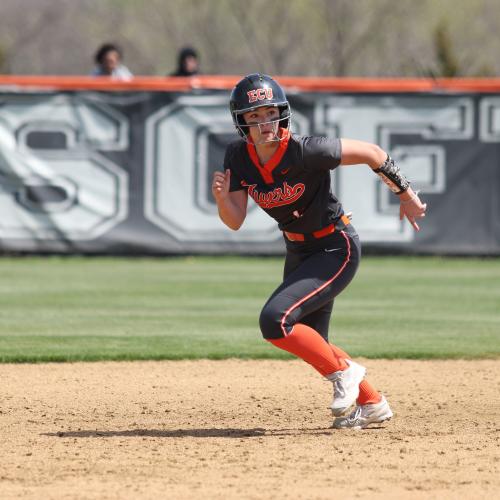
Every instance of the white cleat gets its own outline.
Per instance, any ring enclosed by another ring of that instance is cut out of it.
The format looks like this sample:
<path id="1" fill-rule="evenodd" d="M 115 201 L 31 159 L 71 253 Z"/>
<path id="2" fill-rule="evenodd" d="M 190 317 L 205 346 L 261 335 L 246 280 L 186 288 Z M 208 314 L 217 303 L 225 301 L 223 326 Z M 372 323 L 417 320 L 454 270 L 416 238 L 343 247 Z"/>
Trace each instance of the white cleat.
<path id="1" fill-rule="evenodd" d="M 365 428 L 371 424 L 377 423 L 381 423 L 385 421 L 390 420 L 393 414 L 386 399 L 382 395 L 382 400 L 378 403 L 373 404 L 359 405 L 346 417 L 336 418 L 333 423 L 333 428 L 338 429 L 361 429 Z"/>
<path id="2" fill-rule="evenodd" d="M 334 416 L 342 416 L 356 400 L 359 394 L 359 385 L 365 376 L 366 368 L 358 364 L 351 360 L 346 359 L 345 361 L 349 366 L 346 370 L 334 372 L 333 374 L 327 376 L 328 380 L 332 381 L 333 385 L 333 401 L 331 405 L 331 409 Z"/>

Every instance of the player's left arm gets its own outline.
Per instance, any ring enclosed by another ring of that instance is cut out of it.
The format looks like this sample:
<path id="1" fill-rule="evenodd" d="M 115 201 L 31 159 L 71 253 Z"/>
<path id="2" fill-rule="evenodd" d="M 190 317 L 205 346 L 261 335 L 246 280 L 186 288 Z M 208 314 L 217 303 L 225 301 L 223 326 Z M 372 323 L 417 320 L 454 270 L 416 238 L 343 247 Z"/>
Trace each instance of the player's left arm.
<path id="1" fill-rule="evenodd" d="M 349 139 L 341 139 L 341 165 L 348 165 L 367 164 L 386 183 L 390 190 L 398 196 L 400 200 L 400 219 L 407 218 L 417 232 L 419 229 L 416 219 L 424 217 L 427 205 L 421 202 L 417 194 L 413 191 L 407 178 L 401 172 L 397 165 L 384 150 L 377 145 L 367 142 Z"/>

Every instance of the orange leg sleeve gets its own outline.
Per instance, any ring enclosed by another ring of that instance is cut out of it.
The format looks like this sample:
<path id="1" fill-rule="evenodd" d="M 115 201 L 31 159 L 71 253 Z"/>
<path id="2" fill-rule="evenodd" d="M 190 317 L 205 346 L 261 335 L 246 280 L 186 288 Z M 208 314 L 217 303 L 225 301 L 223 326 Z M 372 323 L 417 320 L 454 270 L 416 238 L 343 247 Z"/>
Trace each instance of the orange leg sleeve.
<path id="1" fill-rule="evenodd" d="M 360 391 L 358 396 L 357 403 L 361 405 L 378 403 L 381 399 L 381 395 L 367 380 L 363 380 L 359 386 Z"/>
<path id="2" fill-rule="evenodd" d="M 340 357 L 346 359 L 351 359 L 351 358 L 347 353 L 337 346 L 330 344 L 330 346 L 334 355 L 337 357 Z"/>
<path id="3" fill-rule="evenodd" d="M 291 353 L 302 359 L 313 366 L 321 375 L 325 376 L 340 370 L 345 370 L 348 366 L 345 360 L 345 356 L 340 356 L 333 352 L 332 346 L 325 341 L 318 332 L 307 326 L 299 323 L 294 326 L 292 331 L 288 336 L 278 339 L 268 339 L 271 343 L 279 348 Z"/>

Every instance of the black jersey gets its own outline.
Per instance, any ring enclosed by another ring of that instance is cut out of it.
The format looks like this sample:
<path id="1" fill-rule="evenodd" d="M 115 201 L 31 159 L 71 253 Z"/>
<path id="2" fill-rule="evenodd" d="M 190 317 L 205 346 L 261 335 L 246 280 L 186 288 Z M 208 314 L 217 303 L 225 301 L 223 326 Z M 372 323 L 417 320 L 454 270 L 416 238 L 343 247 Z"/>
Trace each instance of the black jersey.
<path id="1" fill-rule="evenodd" d="M 258 205 L 277 221 L 281 230 L 297 233 L 312 233 L 338 221 L 343 213 L 342 206 L 331 190 L 330 171 L 339 166 L 341 158 L 341 143 L 339 139 L 320 137 L 308 137 L 292 134 L 281 140 L 278 148 L 271 159 L 264 166 L 260 165 L 255 146 L 240 139 L 229 144 L 224 158 L 224 168 L 231 171 L 230 191 L 245 189 Z"/>

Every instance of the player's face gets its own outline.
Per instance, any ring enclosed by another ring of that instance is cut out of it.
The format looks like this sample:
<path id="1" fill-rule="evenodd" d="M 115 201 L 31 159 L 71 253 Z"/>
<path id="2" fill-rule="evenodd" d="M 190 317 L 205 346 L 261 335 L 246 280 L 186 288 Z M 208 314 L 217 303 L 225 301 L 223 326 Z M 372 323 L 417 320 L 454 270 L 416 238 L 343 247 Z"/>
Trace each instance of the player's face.
<path id="1" fill-rule="evenodd" d="M 243 114 L 245 121 L 250 127 L 250 135 L 254 144 L 262 144 L 268 142 L 273 142 L 279 139 L 278 133 L 280 116 L 278 108 L 271 106 L 267 106 L 265 107 L 261 107 Z"/>

